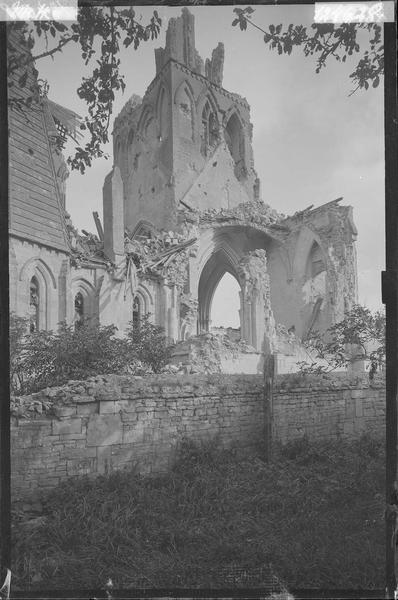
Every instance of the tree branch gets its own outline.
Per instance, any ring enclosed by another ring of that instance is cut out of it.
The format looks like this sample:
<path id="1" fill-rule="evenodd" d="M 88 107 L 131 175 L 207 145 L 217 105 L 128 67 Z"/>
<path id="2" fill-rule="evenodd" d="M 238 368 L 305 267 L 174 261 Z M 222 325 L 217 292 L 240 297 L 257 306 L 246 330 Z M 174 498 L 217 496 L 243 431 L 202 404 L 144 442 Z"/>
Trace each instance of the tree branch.
<path id="1" fill-rule="evenodd" d="M 33 55 L 31 60 L 34 62 L 34 61 L 38 60 L 47 56 L 51 56 L 57 52 L 60 52 L 65 45 L 71 41 L 76 41 L 75 36 L 70 36 L 69 38 L 65 38 L 61 39 L 58 45 L 52 49 L 44 52 L 40 54 L 34 56 Z"/>

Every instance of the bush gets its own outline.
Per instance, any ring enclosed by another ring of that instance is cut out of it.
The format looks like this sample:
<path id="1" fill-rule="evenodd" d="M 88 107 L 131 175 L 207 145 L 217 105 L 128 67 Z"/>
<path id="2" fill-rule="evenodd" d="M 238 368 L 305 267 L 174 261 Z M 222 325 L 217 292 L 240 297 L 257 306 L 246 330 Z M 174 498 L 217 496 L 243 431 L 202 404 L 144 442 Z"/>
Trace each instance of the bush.
<path id="1" fill-rule="evenodd" d="M 28 333 L 28 320 L 11 314 L 10 323 L 10 376 L 11 393 L 15 395 L 29 394 L 50 386 L 62 385 L 71 379 L 84 379 L 94 375 L 108 373 L 142 372 L 143 367 L 147 371 L 159 372 L 169 358 L 170 350 L 162 329 L 149 323 L 146 316 L 138 326 L 131 324 L 125 338 L 116 337 L 117 328 L 113 325 L 105 326 L 87 322 L 78 328 L 61 323 L 58 331 L 39 331 Z"/>
<path id="2" fill-rule="evenodd" d="M 62 323 L 56 333 L 52 331 L 39 331 L 27 334 L 27 320 L 13 315 L 10 322 L 10 336 L 11 390 L 13 394 L 23 394 L 32 393 L 49 386 L 61 385 L 71 379 L 83 379 L 96 374 L 123 371 L 128 365 L 130 361 L 126 341 L 115 337 L 116 328 L 112 326 L 91 326 L 87 324 L 77 328 Z"/>
<path id="3" fill-rule="evenodd" d="M 127 339 L 130 354 L 143 363 L 151 368 L 154 373 L 159 373 L 169 360 L 171 355 L 172 346 L 169 341 L 165 336 L 164 329 L 149 322 L 149 315 L 144 315 L 138 324 L 131 323 L 127 332 Z"/>
<path id="4" fill-rule="evenodd" d="M 385 360 L 385 314 L 381 311 L 373 312 L 367 308 L 360 305 L 354 305 L 352 309 L 347 312 L 344 319 L 328 328 L 323 334 L 317 331 L 312 331 L 305 341 L 307 348 L 313 351 L 318 359 L 325 360 L 329 366 L 321 366 L 315 362 L 309 363 L 303 360 L 298 364 L 301 374 L 307 374 L 311 373 L 320 374 L 343 367 L 347 367 L 356 360 L 370 360 L 369 378 L 373 379 L 375 372 L 383 367 Z"/>

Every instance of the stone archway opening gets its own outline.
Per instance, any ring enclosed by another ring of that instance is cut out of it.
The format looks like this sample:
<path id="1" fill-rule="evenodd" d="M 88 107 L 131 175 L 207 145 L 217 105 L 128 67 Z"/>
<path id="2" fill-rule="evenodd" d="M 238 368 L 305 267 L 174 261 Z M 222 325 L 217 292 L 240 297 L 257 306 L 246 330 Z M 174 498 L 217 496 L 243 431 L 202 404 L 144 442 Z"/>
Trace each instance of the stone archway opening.
<path id="1" fill-rule="evenodd" d="M 226 253 L 220 250 L 211 256 L 203 269 L 199 280 L 198 299 L 198 332 L 199 334 L 211 331 L 215 327 L 220 325 L 224 327 L 230 327 L 234 324 L 234 329 L 240 330 L 240 306 L 241 288 L 238 276 L 232 263 Z M 221 320 L 217 315 L 221 315 L 223 311 L 225 318 Z M 212 309 L 216 309 L 216 314 Z"/>
<path id="2" fill-rule="evenodd" d="M 216 333 L 227 333 L 230 338 L 236 340 L 240 340 L 240 322 L 241 302 L 240 298 L 241 288 L 236 278 L 229 272 L 225 272 L 219 281 L 215 288 L 213 296 L 211 301 L 210 314 L 209 331 Z"/>

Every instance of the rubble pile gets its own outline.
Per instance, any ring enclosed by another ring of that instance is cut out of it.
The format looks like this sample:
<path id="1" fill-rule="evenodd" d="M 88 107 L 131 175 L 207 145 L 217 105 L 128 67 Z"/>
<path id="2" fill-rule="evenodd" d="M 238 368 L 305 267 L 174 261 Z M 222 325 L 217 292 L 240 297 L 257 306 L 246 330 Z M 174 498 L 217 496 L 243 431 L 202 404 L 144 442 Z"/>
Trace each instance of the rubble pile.
<path id="1" fill-rule="evenodd" d="M 193 299 L 191 294 L 182 292 L 179 297 L 180 303 L 180 317 L 182 322 L 191 327 L 193 327 L 197 320 L 198 303 L 198 299 Z"/>
<path id="2" fill-rule="evenodd" d="M 243 354 L 255 352 L 254 348 L 242 340 L 233 342 L 227 334 L 204 333 L 200 335 L 192 337 L 187 340 L 177 343 L 173 351 L 172 360 L 175 366 L 178 366 L 178 372 L 193 373 L 204 373 L 206 374 L 222 372 L 221 365 L 222 359 L 227 359 L 236 358 Z"/>
<path id="3" fill-rule="evenodd" d="M 100 240 L 97 235 L 88 232 L 84 230 L 80 234 L 72 223 L 70 215 L 65 211 L 64 215 L 67 232 L 72 251 L 72 263 L 74 266 L 78 266 L 83 262 L 89 260 L 94 260 L 104 262 L 106 259 L 103 251 L 104 247 L 103 241 Z"/>
<path id="4" fill-rule="evenodd" d="M 277 224 L 286 217 L 280 214 L 274 209 L 260 200 L 254 200 L 249 203 L 242 203 L 234 208 L 209 209 L 201 213 L 200 220 L 202 223 L 209 222 L 243 221 L 247 224 L 254 224 L 262 227 Z"/>
<path id="5" fill-rule="evenodd" d="M 296 337 L 294 328 L 288 328 L 281 324 L 276 324 L 276 338 L 275 351 L 283 354 L 288 355 L 294 354 L 297 349 L 302 347 L 300 340 Z"/>
<path id="6" fill-rule="evenodd" d="M 131 232 L 126 231 L 125 238 L 125 250 L 127 255 L 133 262 L 138 272 L 159 275 L 168 279 L 181 288 L 184 284 L 186 279 L 186 272 L 188 257 L 188 248 L 194 244 L 196 238 L 187 240 L 185 236 L 175 232 L 169 231 L 162 231 L 154 235 L 140 235 L 132 236 Z"/>

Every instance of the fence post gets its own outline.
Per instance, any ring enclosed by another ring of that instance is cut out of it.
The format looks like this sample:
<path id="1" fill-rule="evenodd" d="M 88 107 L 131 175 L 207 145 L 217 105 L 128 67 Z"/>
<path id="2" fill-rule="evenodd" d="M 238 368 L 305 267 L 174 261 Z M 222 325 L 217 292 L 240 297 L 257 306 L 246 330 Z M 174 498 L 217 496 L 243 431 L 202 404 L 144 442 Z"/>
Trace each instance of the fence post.
<path id="1" fill-rule="evenodd" d="M 265 356 L 264 361 L 264 427 L 265 449 L 265 458 L 268 463 L 272 456 L 273 430 L 273 393 L 275 369 L 275 361 L 273 353 Z"/>

